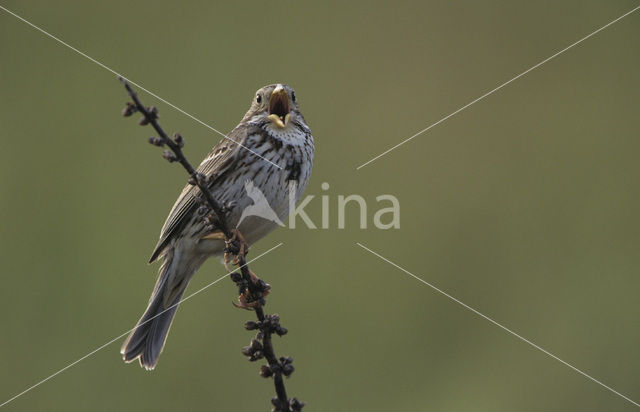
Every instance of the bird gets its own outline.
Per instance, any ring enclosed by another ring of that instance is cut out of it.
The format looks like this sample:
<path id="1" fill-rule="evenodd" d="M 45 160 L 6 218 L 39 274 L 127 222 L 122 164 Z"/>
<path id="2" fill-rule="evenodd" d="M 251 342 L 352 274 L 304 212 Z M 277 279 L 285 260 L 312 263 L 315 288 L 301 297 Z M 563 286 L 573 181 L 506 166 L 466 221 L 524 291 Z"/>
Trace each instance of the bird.
<path id="1" fill-rule="evenodd" d="M 226 213 L 227 224 L 241 233 L 247 245 L 251 245 L 278 227 L 278 221 L 285 220 L 305 190 L 311 174 L 314 155 L 314 141 L 311 131 L 300 110 L 294 89 L 285 84 L 271 84 L 257 90 L 249 109 L 237 126 L 215 145 L 196 170 L 207 178 L 207 187 L 215 199 L 222 205 L 232 205 Z M 198 200 L 199 188 L 187 183 L 173 206 L 162 228 L 158 242 L 148 263 L 161 260 L 158 277 L 144 313 L 121 347 L 122 358 L 128 363 L 137 359 L 142 367 L 148 370 L 154 369 L 163 350 L 170 327 L 187 286 L 195 273 L 208 258 L 223 256 L 225 248 L 225 239 L 220 230 L 207 224 L 198 212 L 201 205 Z M 242 212 L 253 204 L 252 198 L 247 195 L 245 184 L 248 180 L 262 194 L 278 220 L 247 215 L 243 217 Z"/>
<path id="2" fill-rule="evenodd" d="M 255 186 L 251 180 L 247 180 L 244 185 L 247 195 L 253 200 L 253 205 L 247 207 L 243 210 L 238 222 L 239 226 L 245 218 L 249 216 L 258 216 L 274 222 L 280 226 L 284 226 L 284 225 L 274 210 L 270 206 L 269 202 L 261 191 Z"/>

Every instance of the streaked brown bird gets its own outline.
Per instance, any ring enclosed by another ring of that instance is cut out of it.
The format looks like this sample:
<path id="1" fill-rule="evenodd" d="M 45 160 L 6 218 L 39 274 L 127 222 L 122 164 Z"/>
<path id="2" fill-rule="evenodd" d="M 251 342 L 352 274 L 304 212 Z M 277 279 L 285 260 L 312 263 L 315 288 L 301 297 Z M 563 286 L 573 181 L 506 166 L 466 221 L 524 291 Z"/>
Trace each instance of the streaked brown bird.
<path id="1" fill-rule="evenodd" d="M 310 178 L 314 153 L 313 137 L 300 111 L 294 90 L 285 84 L 272 84 L 257 91 L 250 108 L 238 125 L 213 148 L 196 170 L 209 178 L 209 187 L 214 197 L 222 204 L 231 206 L 227 219 L 230 227 L 237 227 L 249 246 L 278 226 L 288 216 L 290 207 L 299 200 Z M 141 366 L 149 370 L 156 366 L 179 303 L 192 276 L 209 257 L 222 255 L 225 247 L 224 238 L 219 231 L 206 225 L 198 211 L 199 206 L 196 197 L 200 191 L 196 186 L 186 185 L 176 201 L 162 229 L 158 243 L 149 262 L 162 259 L 158 277 L 146 310 L 122 346 L 121 352 L 125 361 L 131 362 L 138 358 Z M 253 203 L 256 196 L 247 196 L 247 187 L 253 192 L 259 190 L 269 205 L 260 205 L 274 212 L 278 219 L 265 218 L 257 214 L 241 213 L 248 207 L 257 207 Z"/>

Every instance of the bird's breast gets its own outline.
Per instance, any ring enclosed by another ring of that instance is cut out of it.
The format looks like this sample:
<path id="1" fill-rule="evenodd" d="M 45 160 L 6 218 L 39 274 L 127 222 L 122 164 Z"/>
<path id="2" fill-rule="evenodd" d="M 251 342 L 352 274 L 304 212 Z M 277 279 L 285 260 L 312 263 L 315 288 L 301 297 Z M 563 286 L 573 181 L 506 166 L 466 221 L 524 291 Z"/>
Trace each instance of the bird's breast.
<path id="1" fill-rule="evenodd" d="M 312 135 L 299 132 L 289 136 L 266 133 L 251 135 L 243 143 L 249 150 L 241 149 L 240 157 L 234 169 L 225 181 L 233 183 L 217 188 L 215 195 L 226 203 L 231 202 L 233 206 L 228 218 L 229 224 L 233 227 L 237 226 L 249 243 L 255 242 L 280 225 L 288 217 L 290 210 L 300 199 L 308 183 L 312 170 L 314 150 Z"/>

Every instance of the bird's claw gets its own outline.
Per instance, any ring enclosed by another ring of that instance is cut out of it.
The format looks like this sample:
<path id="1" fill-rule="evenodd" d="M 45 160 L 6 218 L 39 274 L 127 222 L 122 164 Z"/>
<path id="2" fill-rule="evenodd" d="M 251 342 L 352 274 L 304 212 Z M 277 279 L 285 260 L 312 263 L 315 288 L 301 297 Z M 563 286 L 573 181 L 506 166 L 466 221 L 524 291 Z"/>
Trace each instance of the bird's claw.
<path id="1" fill-rule="evenodd" d="M 239 295 L 237 304 L 233 302 L 232 303 L 236 308 L 248 310 L 253 310 L 257 307 L 262 305 L 261 304 L 259 300 L 250 301 L 248 296 L 249 294 L 248 289 L 246 292 L 240 295 Z"/>
<path id="2" fill-rule="evenodd" d="M 241 233 L 238 229 L 232 229 L 232 237 L 225 241 L 226 245 L 224 256 L 224 264 L 227 271 L 231 271 L 229 267 L 230 263 L 236 266 L 240 265 L 241 258 L 244 258 L 248 252 L 248 245 Z"/>
<path id="3" fill-rule="evenodd" d="M 249 271 L 251 285 L 238 273 L 232 274 L 232 279 L 240 288 L 240 293 L 238 297 L 238 303 L 232 303 L 235 307 L 248 310 L 253 310 L 257 307 L 265 305 L 265 297 L 269 294 L 271 286 L 262 280 L 250 270 Z"/>
<path id="4" fill-rule="evenodd" d="M 265 298 L 270 292 L 270 285 L 262 280 L 249 269 L 246 265 L 245 257 L 248 251 L 248 244 L 238 229 L 233 229 L 231 238 L 226 241 L 226 248 L 224 258 L 224 263 L 227 271 L 231 272 L 229 265 L 243 266 L 242 271 L 248 271 L 250 277 L 248 280 L 238 273 L 231 273 L 232 279 L 239 287 L 239 292 L 238 303 L 233 303 L 236 307 L 248 310 L 252 310 L 265 304 Z"/>

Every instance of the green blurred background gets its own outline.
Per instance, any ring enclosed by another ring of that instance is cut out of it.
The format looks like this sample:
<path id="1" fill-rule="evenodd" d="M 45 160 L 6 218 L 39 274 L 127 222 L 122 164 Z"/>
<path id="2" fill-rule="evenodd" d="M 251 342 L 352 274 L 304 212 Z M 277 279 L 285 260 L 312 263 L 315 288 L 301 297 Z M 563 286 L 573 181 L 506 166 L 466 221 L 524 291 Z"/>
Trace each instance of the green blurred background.
<path id="1" fill-rule="evenodd" d="M 277 354 L 294 356 L 297 372 L 286 382 L 289 393 L 307 402 L 306 411 L 625 411 L 635 406 L 354 245 L 363 244 L 636 401 L 640 401 L 640 256 L 639 121 L 640 11 L 633 14 L 361 170 L 357 166 L 638 5 L 637 1 L 335 2 L 252 1 L 248 2 L 2 1 L 3 5 L 223 132 L 231 130 L 242 117 L 257 87 L 281 81 L 294 86 L 316 140 L 316 162 L 307 193 L 317 195 L 306 211 L 319 223 L 321 182 L 330 183 L 332 230 L 280 229 L 253 247 L 253 257 L 282 241 L 285 245 L 254 263 L 252 268 L 274 286 L 267 311 L 280 313 L 290 335 L 276 341 Z M 127 97 L 114 75 L 0 10 L 0 265 L 0 403 L 133 327 L 145 307 L 158 267 L 146 264 L 165 217 L 186 179 L 182 169 L 167 164 L 145 140 L 152 132 L 119 115 Z M 226 279 L 181 305 L 158 368 L 152 374 L 120 360 L 120 339 L 6 406 L 7 411 L 112 411 L 117 410 L 268 411 L 273 388 L 239 352 L 251 337 L 241 324 L 253 315 L 232 308 L 235 287 Z M 346 230 L 336 230 L 337 195 L 357 193 L 368 199 L 371 223 L 377 194 L 391 193 L 401 200 L 401 230 L 358 229 L 356 210 L 349 212 Z M 158 105 L 164 128 L 185 135 L 187 156 L 196 164 L 221 137 L 142 92 L 143 102 Z M 209 261 L 192 282 L 190 293 L 225 274 L 218 261 Z"/>

